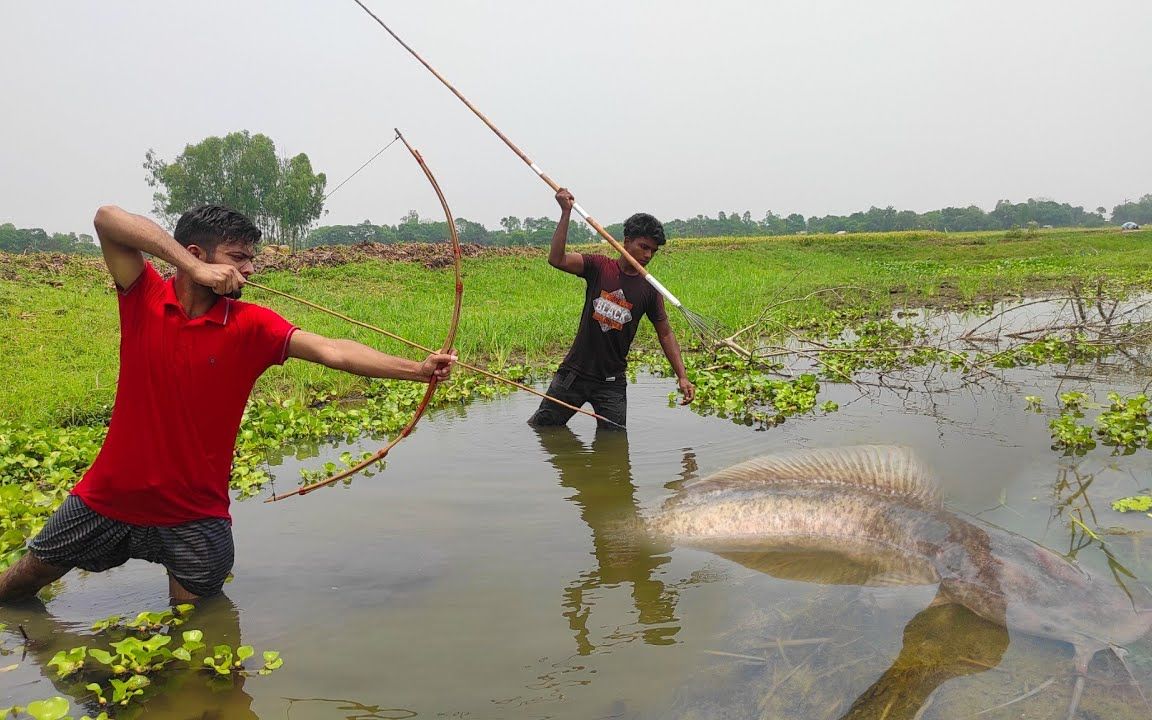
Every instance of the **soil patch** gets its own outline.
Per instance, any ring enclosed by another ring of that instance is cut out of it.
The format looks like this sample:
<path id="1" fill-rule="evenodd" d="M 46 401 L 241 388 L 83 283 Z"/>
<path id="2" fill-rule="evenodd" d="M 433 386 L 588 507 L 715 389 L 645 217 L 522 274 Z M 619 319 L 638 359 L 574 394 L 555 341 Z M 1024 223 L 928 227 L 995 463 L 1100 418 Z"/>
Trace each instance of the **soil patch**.
<path id="1" fill-rule="evenodd" d="M 290 253 L 285 246 L 273 245 L 263 246 L 254 262 L 258 272 L 275 271 L 298 272 L 303 269 L 317 267 L 329 267 L 369 261 L 403 262 L 416 263 L 431 268 L 452 266 L 452 252 L 448 244 L 414 243 L 393 244 L 375 243 L 362 243 L 353 245 L 313 247 Z M 24 253 L 16 254 L 0 252 L 0 279 L 51 282 L 50 278 L 76 272 L 105 271 L 103 260 L 100 256 L 87 256 L 63 253 Z M 544 250 L 537 247 L 486 246 L 477 244 L 463 244 L 461 248 L 463 258 L 508 256 L 539 257 Z M 163 276 L 172 274 L 172 268 L 162 261 L 152 260 Z"/>
<path id="2" fill-rule="evenodd" d="M 389 244 L 372 242 L 352 245 L 326 246 L 309 248 L 295 252 L 288 252 L 285 246 L 265 246 L 255 262 L 258 271 L 282 271 L 295 272 L 307 268 L 336 266 L 368 261 L 384 261 L 417 263 L 430 268 L 447 267 L 452 265 L 452 252 L 448 244 L 415 243 Z M 507 256 L 539 256 L 542 250 L 535 247 L 487 246 L 476 244 L 462 244 L 461 249 L 464 258 Z"/>

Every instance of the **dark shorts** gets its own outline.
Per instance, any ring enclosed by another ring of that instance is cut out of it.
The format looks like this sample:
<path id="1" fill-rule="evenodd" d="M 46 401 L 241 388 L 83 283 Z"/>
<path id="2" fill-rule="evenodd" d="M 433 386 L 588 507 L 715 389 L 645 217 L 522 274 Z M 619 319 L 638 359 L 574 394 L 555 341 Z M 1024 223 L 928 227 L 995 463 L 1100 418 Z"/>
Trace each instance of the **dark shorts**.
<path id="1" fill-rule="evenodd" d="M 97 572 L 119 566 L 134 558 L 160 564 L 188 591 L 199 596 L 210 595 L 220 591 L 234 563 L 234 548 L 230 522 L 220 518 L 203 519 L 168 527 L 138 526 L 114 520 L 93 511 L 76 496 L 70 495 L 51 516 L 40 533 L 28 543 L 28 549 L 40 561 L 60 568 L 77 568 Z"/>
<path id="2" fill-rule="evenodd" d="M 622 426 L 626 425 L 627 391 L 627 380 L 623 375 L 611 381 L 602 381 L 585 378 L 572 370 L 562 369 L 553 377 L 546 394 L 577 407 L 590 403 L 596 413 Z M 529 420 L 530 425 L 540 426 L 564 425 L 576 412 L 544 398 L 537 410 Z M 598 427 L 606 429 L 620 429 L 599 420 Z"/>

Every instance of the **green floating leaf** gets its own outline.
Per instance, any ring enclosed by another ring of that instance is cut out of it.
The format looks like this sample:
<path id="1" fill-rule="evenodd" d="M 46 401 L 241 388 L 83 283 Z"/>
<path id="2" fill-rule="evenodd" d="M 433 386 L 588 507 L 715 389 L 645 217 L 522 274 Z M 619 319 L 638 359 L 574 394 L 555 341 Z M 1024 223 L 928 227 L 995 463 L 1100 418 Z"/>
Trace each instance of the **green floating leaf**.
<path id="1" fill-rule="evenodd" d="M 110 665 L 112 664 L 115 657 L 114 655 L 104 650 L 97 648 L 91 648 L 88 653 L 90 657 L 91 657 L 101 664 Z"/>
<path id="2" fill-rule="evenodd" d="M 182 637 L 186 643 L 198 643 L 203 641 L 203 632 L 200 630 L 191 630 L 182 632 Z"/>
<path id="3" fill-rule="evenodd" d="M 56 696 L 49 699 L 30 702 L 26 708 L 26 712 L 36 720 L 60 720 L 66 716 L 70 707 L 69 701 L 60 696 Z"/>
<path id="4" fill-rule="evenodd" d="M 1112 503 L 1112 508 L 1117 511 L 1122 512 L 1127 512 L 1131 511 L 1140 512 L 1147 512 L 1152 510 L 1152 496 L 1146 495 L 1138 495 L 1123 498 L 1116 500 Z"/>

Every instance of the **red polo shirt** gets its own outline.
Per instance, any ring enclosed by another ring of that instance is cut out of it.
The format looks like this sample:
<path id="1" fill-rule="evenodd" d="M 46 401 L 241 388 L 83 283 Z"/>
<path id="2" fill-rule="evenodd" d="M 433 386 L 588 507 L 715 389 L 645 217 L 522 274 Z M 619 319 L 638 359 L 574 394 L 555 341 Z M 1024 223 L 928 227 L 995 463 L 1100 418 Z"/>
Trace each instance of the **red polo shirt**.
<path id="1" fill-rule="evenodd" d="M 165 282 L 149 263 L 132 287 L 119 293 L 121 335 L 119 380 L 108 435 L 94 463 L 72 491 L 93 510 L 112 519 L 139 525 L 168 526 L 210 517 L 229 518 L 229 482 L 236 435 L 247 400 L 257 378 L 269 367 L 286 361 L 288 341 L 296 328 L 272 310 L 221 296 L 205 315 L 189 320 L 176 296 L 172 280 Z"/>

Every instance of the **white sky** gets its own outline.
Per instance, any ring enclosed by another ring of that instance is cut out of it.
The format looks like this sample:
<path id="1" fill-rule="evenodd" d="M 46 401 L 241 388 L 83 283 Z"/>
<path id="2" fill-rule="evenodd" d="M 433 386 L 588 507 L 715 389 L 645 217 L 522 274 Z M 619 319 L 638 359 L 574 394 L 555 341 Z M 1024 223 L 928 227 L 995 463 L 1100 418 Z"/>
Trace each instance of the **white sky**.
<path id="1" fill-rule="evenodd" d="M 584 0 L 568 3 L 521 0 L 365 0 L 373 10 L 599 219 L 608 224 L 642 209 L 665 219 L 735 211 L 835 214 L 888 205 L 917 211 L 1042 196 L 1095 209 L 1152 192 L 1152 5 L 1148 0 Z M 153 204 L 141 165 L 148 147 L 172 161 L 189 143 L 243 129 L 270 135 L 282 155 L 305 152 L 333 187 L 390 139 L 395 126 L 424 154 L 456 214 L 497 228 L 500 216 L 556 215 L 552 192 L 445 88 L 351 0 L 0 0 L 0 221 L 57 232 L 91 232 L 90 216 L 104 202 L 147 213 Z M 439 206 L 415 164 L 398 143 L 331 198 L 319 224 L 394 223 L 409 209 L 439 219 Z"/>

